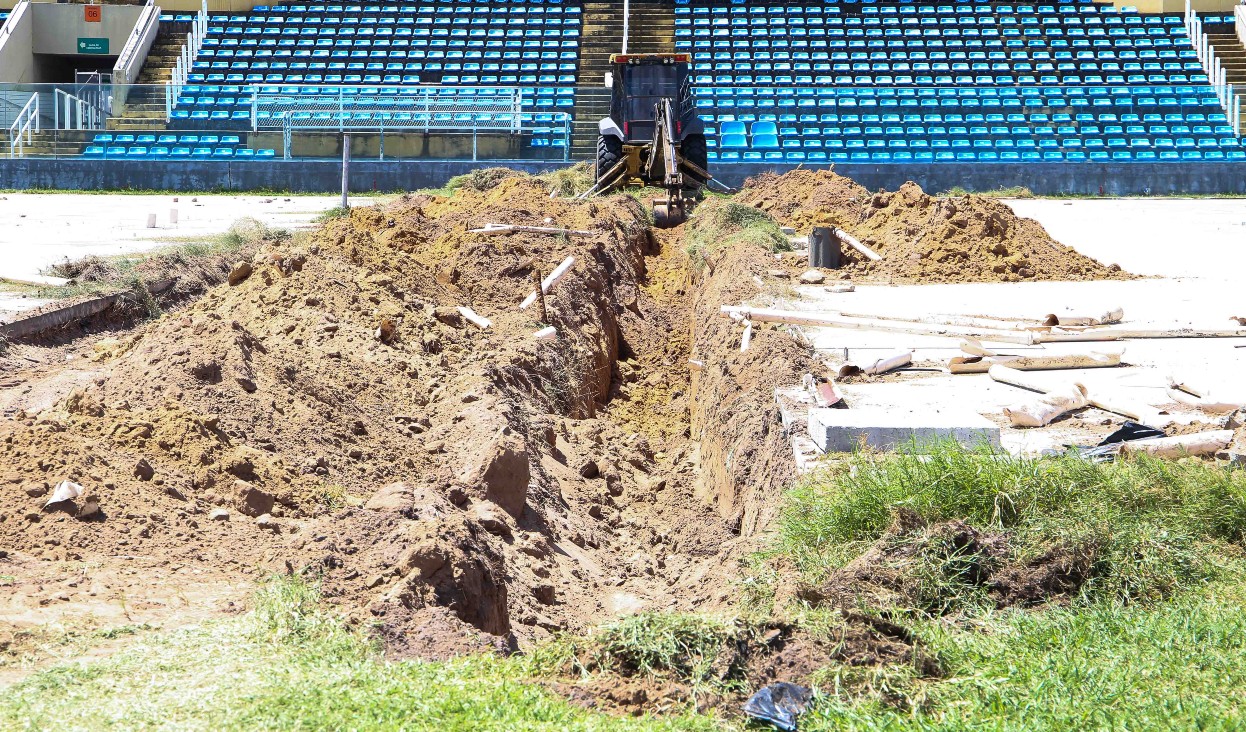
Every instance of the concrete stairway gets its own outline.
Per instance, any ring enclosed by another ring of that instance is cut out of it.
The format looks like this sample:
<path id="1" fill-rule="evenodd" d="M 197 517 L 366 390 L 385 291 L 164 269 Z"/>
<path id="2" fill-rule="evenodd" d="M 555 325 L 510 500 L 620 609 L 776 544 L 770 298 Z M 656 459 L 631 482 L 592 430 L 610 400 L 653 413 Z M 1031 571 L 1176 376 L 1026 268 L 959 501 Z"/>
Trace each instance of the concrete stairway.
<path id="1" fill-rule="evenodd" d="M 34 134 L 30 144 L 24 146 L 21 153 L 22 157 L 77 157 L 95 135 L 96 130 L 46 130 Z M 7 133 L 0 133 L 0 157 L 8 157 L 10 139 Z"/>
<path id="2" fill-rule="evenodd" d="M 595 160 L 598 121 L 609 114 L 610 92 L 604 86 L 605 73 L 609 70 L 609 57 L 622 51 L 623 21 L 620 3 L 588 2 L 583 7 L 584 24 L 581 41 L 579 82 L 573 127 L 571 155 L 574 160 Z M 630 0 L 629 36 L 628 53 L 670 53 L 674 51 L 674 13 L 672 4 L 655 0 Z"/>
<path id="3" fill-rule="evenodd" d="M 178 57 L 186 41 L 188 33 L 184 30 L 173 30 L 162 27 L 152 47 L 134 88 L 130 93 L 121 116 L 107 120 L 107 129 L 123 131 L 158 131 L 167 129 L 164 84 L 169 81 Z"/>
<path id="4" fill-rule="evenodd" d="M 1214 34 L 1208 33 L 1207 37 L 1211 44 L 1224 69 L 1227 83 L 1232 85 L 1236 93 L 1240 95 L 1246 92 L 1246 50 L 1235 34 Z M 1246 134 L 1246 121 L 1244 121 L 1238 134 Z"/>

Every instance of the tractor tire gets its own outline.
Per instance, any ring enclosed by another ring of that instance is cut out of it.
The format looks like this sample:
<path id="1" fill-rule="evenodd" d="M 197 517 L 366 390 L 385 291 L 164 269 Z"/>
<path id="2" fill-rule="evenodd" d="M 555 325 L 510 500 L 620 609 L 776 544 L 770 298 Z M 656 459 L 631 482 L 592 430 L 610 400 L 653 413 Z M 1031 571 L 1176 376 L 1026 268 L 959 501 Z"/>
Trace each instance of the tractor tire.
<path id="1" fill-rule="evenodd" d="M 595 182 L 600 180 L 601 176 L 609 172 L 623 157 L 623 141 L 611 135 L 598 136 L 595 176 Z"/>
<path id="2" fill-rule="evenodd" d="M 708 172 L 708 149 L 705 136 L 700 134 L 693 134 L 686 137 L 683 141 L 681 147 L 681 152 L 684 160 Z M 685 176 L 692 184 L 686 189 L 699 189 L 708 182 L 697 175 L 693 174 L 685 169 Z"/>

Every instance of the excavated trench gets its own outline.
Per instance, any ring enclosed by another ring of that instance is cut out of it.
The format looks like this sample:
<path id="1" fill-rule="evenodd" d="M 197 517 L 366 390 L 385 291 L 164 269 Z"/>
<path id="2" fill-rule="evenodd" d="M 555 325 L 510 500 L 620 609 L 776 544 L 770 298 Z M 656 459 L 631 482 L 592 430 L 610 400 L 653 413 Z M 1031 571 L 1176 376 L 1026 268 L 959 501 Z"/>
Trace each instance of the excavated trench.
<path id="1" fill-rule="evenodd" d="M 396 655 L 446 656 L 475 649 L 523 647 L 560 630 L 582 631 L 612 616 L 644 609 L 711 609 L 732 604 L 734 570 L 795 470 L 772 406 L 773 385 L 793 382 L 810 367 L 808 352 L 779 331 L 761 329 L 747 352 L 739 353 L 739 332 L 718 316 L 718 305 L 753 296 L 768 254 L 745 246 L 719 253 L 695 270 L 681 247 L 682 230 L 654 231 L 636 200 L 621 196 L 581 203 L 553 198 L 537 179 L 514 174 L 451 197 L 412 196 L 331 221 L 307 238 L 265 245 L 233 277 L 196 301 L 99 348 L 78 387 L 44 408 L 0 423 L 0 548 L 23 559 L 103 561 L 122 555 L 153 556 L 251 577 L 296 571 L 315 578 L 350 620 L 374 625 Z M 567 256 L 576 262 L 545 299 L 546 316 L 517 306 Z M 84 496 L 43 509 L 49 491 L 64 479 L 83 485 Z M 569 229 L 572 234 L 470 232 L 488 223 Z M 558 333 L 551 341 L 533 337 L 545 325 Z"/>

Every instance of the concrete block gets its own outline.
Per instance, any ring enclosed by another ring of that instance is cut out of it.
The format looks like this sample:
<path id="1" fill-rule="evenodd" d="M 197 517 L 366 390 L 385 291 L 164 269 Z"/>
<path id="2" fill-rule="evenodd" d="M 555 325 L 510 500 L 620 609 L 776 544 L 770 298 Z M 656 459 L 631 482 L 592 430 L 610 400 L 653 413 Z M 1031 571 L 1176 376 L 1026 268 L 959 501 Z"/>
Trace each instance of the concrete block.
<path id="1" fill-rule="evenodd" d="M 834 409 L 828 408 L 812 408 L 809 417 L 809 435 L 823 452 L 852 452 L 862 444 L 878 449 L 893 450 L 914 440 L 920 446 L 925 443 L 951 439 L 971 448 L 985 443 L 998 447 L 1000 443 L 1000 428 L 985 417 L 968 410 L 911 411 L 884 408 Z"/>

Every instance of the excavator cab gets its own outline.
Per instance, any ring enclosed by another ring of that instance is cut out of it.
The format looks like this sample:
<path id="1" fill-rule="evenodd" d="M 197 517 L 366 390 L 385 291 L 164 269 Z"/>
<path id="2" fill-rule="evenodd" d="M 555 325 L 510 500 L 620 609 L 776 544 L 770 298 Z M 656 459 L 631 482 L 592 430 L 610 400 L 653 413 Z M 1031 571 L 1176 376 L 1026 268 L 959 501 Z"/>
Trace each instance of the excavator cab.
<path id="1" fill-rule="evenodd" d="M 697 113 L 691 87 L 689 54 L 627 54 L 611 56 L 611 71 L 607 78 L 611 93 L 611 112 L 608 118 L 600 120 L 594 192 L 602 192 L 628 185 L 665 188 L 666 198 L 654 201 L 655 222 L 660 226 L 675 225 L 683 221 L 690 205 L 710 179 L 704 125 Z"/>

